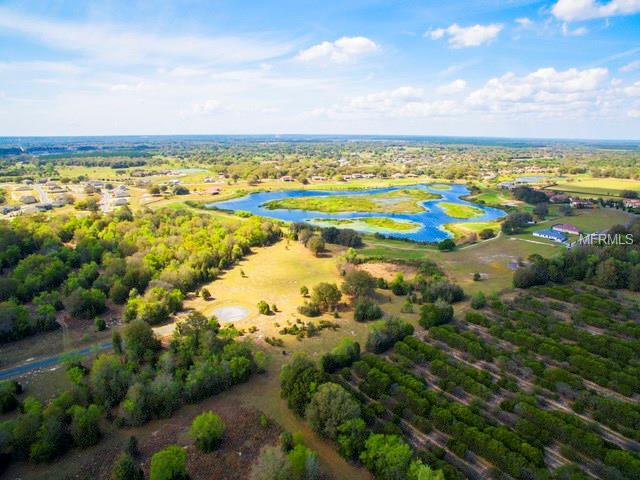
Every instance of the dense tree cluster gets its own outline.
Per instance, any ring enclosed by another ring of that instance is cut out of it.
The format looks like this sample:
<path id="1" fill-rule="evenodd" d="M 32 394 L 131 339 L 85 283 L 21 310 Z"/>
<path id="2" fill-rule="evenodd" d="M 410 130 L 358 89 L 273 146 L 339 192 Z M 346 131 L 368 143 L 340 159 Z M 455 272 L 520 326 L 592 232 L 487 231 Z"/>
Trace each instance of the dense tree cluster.
<path id="1" fill-rule="evenodd" d="M 134 217 L 117 213 L 105 216 L 72 217 L 58 216 L 45 221 L 41 216 L 23 217 L 0 223 L 0 266 L 3 270 L 0 280 L 0 342 L 18 339 L 33 333 L 57 327 L 56 312 L 64 309 L 70 315 L 90 319 L 105 312 L 107 298 L 118 304 L 126 303 L 125 320 L 141 319 L 150 323 L 160 323 L 181 307 L 182 296 L 200 283 L 214 279 L 221 270 L 230 267 L 254 246 L 265 245 L 280 238 L 279 226 L 254 217 L 235 226 L 223 225 L 205 215 L 199 215 L 187 210 L 166 209 L 157 211 L 142 211 Z"/>
<path id="2" fill-rule="evenodd" d="M 31 398 L 24 399 L 21 413 L 14 419 L 0 423 L 0 454 L 18 460 L 49 461 L 62 454 L 71 446 L 85 448 L 98 442 L 100 435 L 100 420 L 105 412 L 109 418 L 117 415 L 118 424 L 141 425 L 153 418 L 167 418 L 184 402 L 195 402 L 216 394 L 248 379 L 251 374 L 260 368 L 249 345 L 234 340 L 227 335 L 222 335 L 215 319 L 208 319 L 197 313 L 192 313 L 187 319 L 178 323 L 168 350 L 163 352 L 148 323 L 139 319 L 131 321 L 123 331 L 121 354 L 101 354 L 87 370 L 79 364 L 70 364 L 66 370 L 73 386 L 44 405 Z M 220 440 L 223 431 L 218 420 L 212 414 L 196 420 L 192 432 L 201 449 L 212 449 Z M 125 457 L 121 468 L 127 467 L 128 461 Z"/>

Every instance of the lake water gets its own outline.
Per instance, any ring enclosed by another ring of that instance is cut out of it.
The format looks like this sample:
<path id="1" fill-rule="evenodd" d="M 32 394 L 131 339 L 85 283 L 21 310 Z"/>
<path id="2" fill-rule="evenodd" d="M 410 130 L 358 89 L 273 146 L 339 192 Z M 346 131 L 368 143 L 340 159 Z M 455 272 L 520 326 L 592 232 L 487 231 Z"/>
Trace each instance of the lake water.
<path id="1" fill-rule="evenodd" d="M 361 190 L 330 191 L 314 190 L 288 190 L 253 193 L 240 198 L 208 204 L 207 207 L 216 207 L 221 209 L 250 212 L 256 215 L 294 222 L 311 222 L 316 219 L 349 219 L 365 217 L 384 217 L 415 222 L 419 224 L 417 229 L 409 231 L 377 230 L 381 233 L 391 237 L 409 239 L 422 242 L 436 242 L 452 237 L 442 226 L 448 223 L 469 222 L 484 222 L 504 217 L 506 213 L 499 209 L 487 207 L 463 200 L 459 198 L 469 193 L 468 189 L 463 185 L 456 184 L 450 185 L 448 189 L 436 188 L 423 184 Z M 442 196 L 442 198 L 424 201 L 420 203 L 428 209 L 424 212 L 403 214 L 399 213 L 370 212 L 326 213 L 295 209 L 267 209 L 263 205 L 269 201 L 295 197 L 352 195 L 366 195 L 387 192 L 405 188 L 419 188 Z M 448 216 L 438 205 L 440 202 L 454 203 L 472 206 L 482 210 L 484 214 L 468 219 L 461 219 Z M 369 232 L 377 231 L 375 229 L 362 227 L 354 229 Z M 433 187 L 442 187 L 442 184 L 434 184 Z"/>

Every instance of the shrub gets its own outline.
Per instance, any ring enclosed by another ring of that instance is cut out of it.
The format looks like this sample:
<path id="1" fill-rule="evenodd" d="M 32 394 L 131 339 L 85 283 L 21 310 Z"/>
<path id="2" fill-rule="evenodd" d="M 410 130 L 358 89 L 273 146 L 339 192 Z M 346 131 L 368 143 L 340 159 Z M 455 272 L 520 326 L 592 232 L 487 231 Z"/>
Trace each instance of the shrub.
<path id="1" fill-rule="evenodd" d="M 223 423 L 219 416 L 210 411 L 198 415 L 194 420 L 191 427 L 190 433 L 199 449 L 205 452 L 213 451 L 220 443 L 223 437 L 225 428 Z"/>
<path id="2" fill-rule="evenodd" d="M 132 457 L 124 452 L 113 466 L 111 474 L 111 480 L 143 480 L 144 478 L 142 470 L 137 467 Z"/>
<path id="3" fill-rule="evenodd" d="M 354 318 L 356 321 L 361 322 L 375 320 L 380 319 L 383 315 L 382 309 L 379 306 L 379 305 L 372 300 L 368 298 L 360 298 L 355 302 Z"/>
<path id="4" fill-rule="evenodd" d="M 453 317 L 453 307 L 449 304 L 441 300 L 438 300 L 434 303 L 427 303 L 421 307 L 420 317 L 419 321 L 421 326 L 428 328 L 450 322 Z"/>
<path id="5" fill-rule="evenodd" d="M 350 393 L 346 391 L 343 387 L 334 383 L 326 383 L 321 385 L 313 396 L 305 411 L 306 418 L 314 430 L 326 437 L 332 439 L 336 439 L 338 426 L 346 421 L 360 416 L 360 406 Z"/>
<path id="6" fill-rule="evenodd" d="M 185 466 L 187 454 L 182 448 L 176 445 L 171 445 L 157 452 L 152 456 L 150 468 L 150 480 L 184 480 L 188 479 L 188 475 Z"/>
<path id="7" fill-rule="evenodd" d="M 483 292 L 478 292 L 478 293 L 471 297 L 471 307 L 474 309 L 479 309 L 483 308 L 487 305 L 487 301 L 485 296 Z"/>
<path id="8" fill-rule="evenodd" d="M 387 350 L 397 341 L 407 336 L 412 334 L 414 330 L 413 326 L 408 323 L 401 320 L 389 319 L 385 321 L 381 321 L 372 327 L 371 331 L 368 336 L 366 344 L 366 349 L 371 352 L 376 353 L 381 353 Z"/>
<path id="9" fill-rule="evenodd" d="M 262 300 L 263 301 L 258 302 L 257 306 L 260 314 L 265 315 L 271 315 L 272 313 L 271 309 L 269 305 L 266 301 Z"/>

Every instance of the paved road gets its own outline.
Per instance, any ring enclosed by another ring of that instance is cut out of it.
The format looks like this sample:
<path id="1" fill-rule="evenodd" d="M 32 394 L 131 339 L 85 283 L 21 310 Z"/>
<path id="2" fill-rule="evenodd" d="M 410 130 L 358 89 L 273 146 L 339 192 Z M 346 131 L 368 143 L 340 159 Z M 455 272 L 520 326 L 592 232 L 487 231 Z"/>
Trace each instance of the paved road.
<path id="1" fill-rule="evenodd" d="M 0 370 L 0 380 L 4 380 L 14 378 L 39 369 L 55 365 L 62 362 L 71 355 L 75 355 L 86 356 L 96 352 L 107 350 L 112 347 L 111 341 L 91 346 L 50 357 L 25 363 L 21 365 L 3 370 Z"/>
<path id="2" fill-rule="evenodd" d="M 50 198 L 49 200 L 48 194 L 43 188 L 41 184 L 34 183 L 34 186 L 33 184 L 34 189 L 38 194 L 40 198 L 40 202 L 43 203 L 50 203 Z"/>
<path id="3" fill-rule="evenodd" d="M 108 213 L 111 209 L 111 202 L 112 196 L 110 192 L 105 188 L 103 188 L 101 192 L 101 198 L 99 202 L 100 206 L 101 209 L 103 213 Z"/>

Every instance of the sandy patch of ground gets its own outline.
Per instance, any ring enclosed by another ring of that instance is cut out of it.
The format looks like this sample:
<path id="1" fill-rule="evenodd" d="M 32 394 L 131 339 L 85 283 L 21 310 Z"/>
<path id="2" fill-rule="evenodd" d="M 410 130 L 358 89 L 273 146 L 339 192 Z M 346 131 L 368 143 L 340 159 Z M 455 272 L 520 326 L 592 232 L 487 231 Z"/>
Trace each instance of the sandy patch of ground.
<path id="1" fill-rule="evenodd" d="M 414 277 L 417 273 L 417 268 L 405 265 L 401 265 L 385 262 L 378 262 L 376 263 L 367 263 L 359 265 L 358 269 L 365 271 L 377 278 L 383 278 L 388 281 L 394 280 L 399 272 L 407 279 Z"/>

